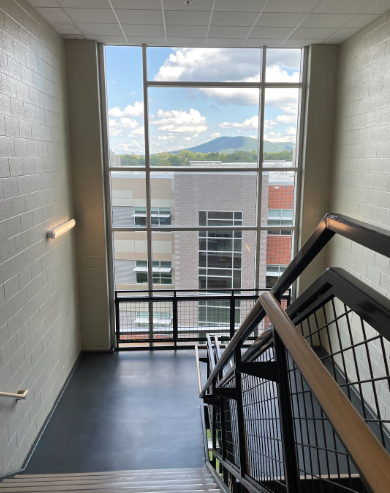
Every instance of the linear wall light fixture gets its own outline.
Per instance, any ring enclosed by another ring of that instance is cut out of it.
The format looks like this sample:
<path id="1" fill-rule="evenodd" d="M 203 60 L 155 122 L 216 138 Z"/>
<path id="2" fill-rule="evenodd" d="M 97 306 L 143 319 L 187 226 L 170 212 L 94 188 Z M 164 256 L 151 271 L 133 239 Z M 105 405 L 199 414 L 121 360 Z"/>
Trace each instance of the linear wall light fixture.
<path id="1" fill-rule="evenodd" d="M 46 237 L 47 235 L 47 238 L 55 239 L 61 235 L 68 231 L 74 227 L 76 223 L 74 219 L 72 219 L 47 232 Z"/>

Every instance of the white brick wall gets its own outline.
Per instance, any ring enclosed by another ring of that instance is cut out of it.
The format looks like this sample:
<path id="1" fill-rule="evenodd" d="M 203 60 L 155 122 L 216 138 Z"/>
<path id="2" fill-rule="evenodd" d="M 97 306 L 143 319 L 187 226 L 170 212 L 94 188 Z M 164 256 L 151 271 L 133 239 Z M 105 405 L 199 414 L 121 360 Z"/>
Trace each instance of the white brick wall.
<path id="1" fill-rule="evenodd" d="M 338 212 L 390 230 L 390 14 L 386 13 L 341 45 L 340 51 L 336 113 L 335 142 L 332 182 L 331 208 L 332 212 Z M 331 243 L 328 252 L 328 265 L 342 267 L 390 299 L 389 260 L 362 247 L 340 238 L 335 238 Z M 379 387 L 379 404 L 388 420 L 390 417 L 390 394 L 383 385 Z M 380 352 L 371 347 L 374 359 L 374 376 L 379 375 L 383 367 Z M 370 374 L 362 354 L 359 360 L 361 376 Z M 360 334 L 359 321 L 354 319 L 356 334 Z M 347 360 L 349 371 L 353 372 L 353 362 Z"/>
<path id="2" fill-rule="evenodd" d="M 0 389 L 14 392 L 20 389 L 29 389 L 27 400 L 17 402 L 0 399 L 0 474 L 19 469 L 80 352 L 77 306 L 74 236 L 77 229 L 56 240 L 46 240 L 45 231 L 73 216 L 66 111 L 66 94 L 63 41 L 25 0 L 0 0 Z"/>

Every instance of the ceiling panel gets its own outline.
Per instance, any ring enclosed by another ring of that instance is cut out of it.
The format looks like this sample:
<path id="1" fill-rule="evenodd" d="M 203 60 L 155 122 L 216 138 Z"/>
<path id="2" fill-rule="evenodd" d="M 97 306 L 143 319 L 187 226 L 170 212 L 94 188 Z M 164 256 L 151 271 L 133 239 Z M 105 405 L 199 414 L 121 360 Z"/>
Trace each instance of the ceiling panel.
<path id="1" fill-rule="evenodd" d="M 107 0 L 57 0 L 60 5 L 67 8 L 80 8 L 97 9 L 95 8 L 111 9 L 111 8 Z"/>
<path id="2" fill-rule="evenodd" d="M 289 13 L 287 12 L 305 13 L 309 13 L 315 8 L 318 3 L 318 0 L 269 0 L 263 12 L 282 12 Z"/>
<path id="3" fill-rule="evenodd" d="M 162 10 L 136 10 L 114 9 L 118 17 L 120 22 L 126 24 L 138 24 L 142 25 L 146 24 L 150 25 L 153 24 L 161 25 L 163 23 Z"/>
<path id="4" fill-rule="evenodd" d="M 340 39 L 345 40 L 349 38 L 358 32 L 360 30 L 357 28 L 341 28 L 329 37 L 329 39 L 340 40 Z"/>
<path id="5" fill-rule="evenodd" d="M 211 12 L 213 4 L 213 0 L 190 0 L 189 6 L 187 6 L 185 0 L 164 0 L 164 10 L 175 10 L 194 11 L 198 10 L 203 11 L 207 11 Z M 161 8 L 161 2 L 160 5 Z"/>
<path id="6" fill-rule="evenodd" d="M 260 13 L 266 3 L 266 0 L 216 0 L 215 5 L 215 11 L 233 11 L 240 12 L 244 11 L 255 12 Z"/>
<path id="7" fill-rule="evenodd" d="M 351 13 L 355 14 L 359 13 L 370 5 L 374 1 L 372 0 L 322 0 L 318 6 L 314 9 L 313 13 Z"/>
<path id="8" fill-rule="evenodd" d="M 250 35 L 250 38 L 276 39 L 284 40 L 288 36 L 292 33 L 293 28 L 276 28 L 258 27 L 254 27 Z"/>
<path id="9" fill-rule="evenodd" d="M 116 19 L 111 9 L 78 9 L 70 8 L 65 10 L 73 21 L 77 23 L 79 22 L 83 23 L 115 23 Z"/>
<path id="10" fill-rule="evenodd" d="M 132 25 L 122 24 L 122 27 L 126 35 L 133 36 L 139 36 L 164 37 L 165 39 L 165 33 L 163 25 Z"/>
<path id="11" fill-rule="evenodd" d="M 207 33 L 207 26 L 167 26 L 167 35 L 171 40 L 171 37 L 191 37 L 202 38 L 202 42 L 204 43 L 204 39 Z"/>
<path id="12" fill-rule="evenodd" d="M 59 5 L 56 0 L 30 0 L 29 3 L 35 7 L 58 7 Z"/>
<path id="13" fill-rule="evenodd" d="M 247 48 L 259 48 L 263 46 L 272 47 L 277 47 L 281 46 L 282 40 L 272 39 L 262 39 L 252 38 L 254 39 L 248 38 L 250 39 L 247 39 L 244 45 Z"/>
<path id="14" fill-rule="evenodd" d="M 123 36 L 122 32 L 118 23 L 107 24 L 91 23 L 78 23 L 77 25 L 81 32 L 87 35 L 119 35 Z"/>
<path id="15" fill-rule="evenodd" d="M 161 10 L 161 0 L 130 0 L 132 1 L 126 0 L 110 0 L 114 8 L 117 9 L 150 10 L 148 9 L 155 10 Z"/>
<path id="16" fill-rule="evenodd" d="M 214 12 L 212 18 L 212 25 L 221 26 L 241 26 L 252 27 L 259 13 L 253 12 Z"/>
<path id="17" fill-rule="evenodd" d="M 195 12 L 187 11 L 166 11 L 165 16 L 166 24 L 169 25 L 189 25 L 187 26 L 196 25 L 194 26 L 201 25 L 208 26 L 210 18 L 210 12 L 200 11 L 193 11 Z"/>
<path id="18" fill-rule="evenodd" d="M 58 23 L 53 25 L 54 27 L 57 31 L 58 32 L 62 34 L 81 34 L 81 32 L 79 28 L 77 28 L 75 24 L 71 22 L 66 22 L 64 23 Z"/>
<path id="19" fill-rule="evenodd" d="M 365 8 L 362 12 L 364 14 L 374 14 L 378 15 L 382 14 L 390 9 L 390 0 L 375 0 L 375 1 Z"/>
<path id="20" fill-rule="evenodd" d="M 360 14 L 355 16 L 342 27 L 349 28 L 358 28 L 360 29 L 364 27 L 377 18 L 377 15 Z"/>
<path id="21" fill-rule="evenodd" d="M 59 7 L 55 8 L 54 7 L 46 8 L 39 7 L 38 9 L 37 7 L 38 12 L 51 24 L 58 23 L 66 23 L 70 21 L 70 19 L 68 15 L 64 12 L 62 8 Z"/>
<path id="22" fill-rule="evenodd" d="M 294 13 L 262 13 L 256 25 L 260 27 L 297 27 L 300 22 L 304 19 L 306 14 Z"/>
<path id="23" fill-rule="evenodd" d="M 300 27 L 311 28 L 315 27 L 328 28 L 339 28 L 349 21 L 354 17 L 354 14 L 309 14 L 303 22 Z"/>
<path id="24" fill-rule="evenodd" d="M 249 29 L 246 27 L 231 27 L 211 26 L 209 32 L 209 37 L 212 38 L 243 38 L 245 39 L 249 32 Z"/>
<path id="25" fill-rule="evenodd" d="M 289 39 L 298 39 L 303 40 L 307 39 L 321 41 L 327 38 L 333 34 L 336 30 L 335 28 L 297 28 L 291 35 Z"/>

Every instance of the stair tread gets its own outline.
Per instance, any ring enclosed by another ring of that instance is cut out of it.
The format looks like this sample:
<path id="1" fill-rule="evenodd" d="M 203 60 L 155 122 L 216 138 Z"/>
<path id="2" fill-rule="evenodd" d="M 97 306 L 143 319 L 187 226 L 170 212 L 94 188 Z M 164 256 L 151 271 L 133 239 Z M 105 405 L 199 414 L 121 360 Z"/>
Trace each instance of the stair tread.
<path id="1" fill-rule="evenodd" d="M 184 468 L 162 469 L 154 469 L 132 470 L 128 470 L 95 472 L 77 473 L 69 473 L 35 474 L 21 474 L 15 475 L 15 478 L 21 478 L 39 477 L 70 476 L 86 476 L 93 475 L 116 474 L 132 474 L 134 473 L 139 474 L 143 473 L 154 474 L 158 474 L 165 473 L 174 474 L 186 472 L 200 472 L 208 474 L 207 470 L 203 467 L 201 468 Z"/>
<path id="2" fill-rule="evenodd" d="M 165 479 L 152 481 L 140 479 L 136 480 L 124 478 L 86 479 L 83 478 L 70 480 L 36 481 L 23 480 L 25 481 L 11 479 L 5 480 L 0 485 L 0 490 L 5 487 L 13 485 L 15 486 L 19 485 L 42 486 L 61 485 L 84 484 L 117 484 L 121 483 L 135 485 L 159 485 L 157 484 L 166 485 L 173 484 L 171 485 L 198 484 L 213 484 L 214 482 L 210 476 L 205 478 L 195 478 Z"/>
<path id="3" fill-rule="evenodd" d="M 80 485 L 73 485 L 76 487 L 58 487 L 54 486 L 48 487 L 28 487 L 30 486 L 22 487 L 18 486 L 14 487 L 10 486 L 1 490 L 4 493 L 40 493 L 52 491 L 52 492 L 61 491 L 85 493 L 85 492 L 98 491 L 102 493 L 107 493 L 120 491 L 124 491 L 148 493 L 179 493 L 191 491 L 193 493 L 200 491 L 210 493 L 219 492 L 215 484 L 209 488 L 202 485 L 197 485 L 193 488 L 189 488 L 188 485 L 181 485 L 176 487 L 166 486 L 158 488 L 152 487 L 146 487 L 144 488 L 127 486 L 111 485 L 107 485 L 107 487 L 100 485 L 88 485 L 85 487 L 80 487 Z"/>
<path id="4" fill-rule="evenodd" d="M 168 481 L 198 481 L 211 480 L 211 476 L 206 473 L 202 475 L 166 475 L 153 476 L 145 475 L 110 475 L 98 476 L 56 477 L 50 477 L 46 478 L 42 477 L 36 478 L 32 477 L 26 478 L 20 477 L 11 479 L 9 478 L 3 480 L 4 483 L 16 482 L 21 483 L 34 482 L 44 483 L 48 482 L 50 483 L 55 481 L 58 482 L 97 481 L 129 481 L 138 482 L 145 481 L 149 482 Z"/>

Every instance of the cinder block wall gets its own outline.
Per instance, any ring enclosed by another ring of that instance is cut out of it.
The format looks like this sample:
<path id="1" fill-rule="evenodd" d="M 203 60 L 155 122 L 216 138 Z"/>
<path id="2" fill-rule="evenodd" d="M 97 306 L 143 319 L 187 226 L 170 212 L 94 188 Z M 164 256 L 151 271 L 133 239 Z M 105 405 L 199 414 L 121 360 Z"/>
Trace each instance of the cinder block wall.
<path id="1" fill-rule="evenodd" d="M 47 230 L 73 217 L 69 151 L 64 45 L 62 39 L 25 0 L 1 0 L 0 7 L 0 293 L 0 390 L 15 392 L 19 389 L 29 389 L 26 401 L 0 399 L 0 473 L 11 472 L 20 468 L 80 352 L 77 300 L 77 285 L 74 238 L 79 227 L 56 240 L 46 240 Z"/>
<path id="2" fill-rule="evenodd" d="M 390 230 L 390 55 L 390 14 L 386 13 L 341 45 L 339 66 L 334 158 L 331 187 L 331 207 L 332 211 L 341 213 Z M 331 241 L 328 252 L 328 265 L 342 267 L 390 299 L 389 260 L 345 239 L 336 238 Z M 390 394 L 384 385 L 378 385 L 379 405 L 386 419 L 390 419 Z M 372 344 L 371 351 L 374 376 L 382 375 L 383 362 L 379 350 Z M 359 356 L 360 377 L 364 380 L 364 375 L 369 375 L 368 364 L 363 350 Z M 361 334 L 358 318 L 352 318 L 352 324 L 356 326 L 356 334 Z M 343 343 L 348 344 L 349 339 L 347 327 L 342 335 Z M 369 391 L 366 396 L 375 411 L 376 408 Z M 353 372 L 354 364 L 349 364 L 349 371 Z M 352 381 L 357 376 L 350 374 Z"/>

